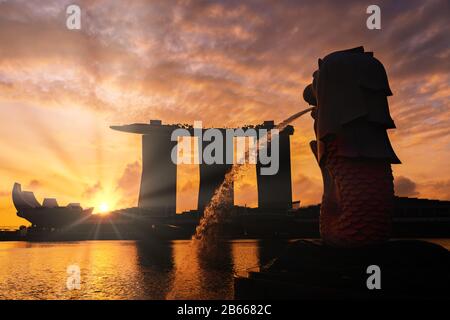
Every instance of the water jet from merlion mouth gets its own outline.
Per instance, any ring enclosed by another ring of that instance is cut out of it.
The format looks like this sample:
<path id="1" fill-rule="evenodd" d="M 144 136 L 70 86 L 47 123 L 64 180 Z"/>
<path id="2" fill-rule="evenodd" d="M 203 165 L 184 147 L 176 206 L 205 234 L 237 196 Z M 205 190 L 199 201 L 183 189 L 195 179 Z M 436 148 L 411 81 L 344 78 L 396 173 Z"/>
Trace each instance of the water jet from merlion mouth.
<path id="1" fill-rule="evenodd" d="M 229 217 L 233 209 L 233 205 L 225 199 L 230 198 L 233 191 L 233 181 L 241 175 L 248 166 L 246 160 L 251 152 L 255 152 L 255 149 L 247 149 L 243 156 L 243 161 L 237 161 L 226 174 L 224 180 L 215 191 L 211 200 L 204 210 L 203 215 L 192 239 L 199 240 L 199 247 L 203 250 L 205 254 L 214 254 L 217 244 L 221 236 L 220 229 L 227 217 Z M 310 107 L 295 114 L 276 125 L 274 129 L 281 131 L 292 122 L 303 115 L 313 110 L 316 107 Z M 257 152 L 261 145 L 267 146 L 271 139 L 271 135 L 266 135 L 259 138 L 260 142 L 253 145 Z"/>

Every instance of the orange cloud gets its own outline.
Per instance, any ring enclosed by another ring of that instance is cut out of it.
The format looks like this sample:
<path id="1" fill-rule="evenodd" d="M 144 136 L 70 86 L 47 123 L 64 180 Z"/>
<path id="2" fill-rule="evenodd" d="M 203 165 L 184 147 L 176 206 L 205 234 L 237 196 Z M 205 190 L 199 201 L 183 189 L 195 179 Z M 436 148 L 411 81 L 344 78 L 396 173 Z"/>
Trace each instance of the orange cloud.
<path id="1" fill-rule="evenodd" d="M 416 196 L 419 194 L 416 189 L 417 187 L 416 183 L 407 177 L 399 176 L 400 177 L 396 177 L 394 181 L 395 193 L 397 196 L 406 197 L 411 197 Z"/>
<path id="2" fill-rule="evenodd" d="M 140 181 L 141 173 L 141 164 L 137 161 L 134 162 L 127 164 L 120 178 L 118 179 L 116 188 L 121 191 L 122 197 L 119 203 L 125 206 L 137 206 L 137 196 L 139 192 Z"/>
<path id="3" fill-rule="evenodd" d="M 394 94 L 390 99 L 391 111 L 398 128 L 390 132 L 393 144 L 403 164 L 394 167 L 395 175 L 409 178 L 416 184 L 415 191 L 424 196 L 449 199 L 448 193 L 442 191 L 450 177 L 448 166 L 450 136 L 448 20 L 445 0 L 424 2 L 410 1 L 400 4 L 389 1 L 379 1 L 383 16 L 382 30 L 372 31 L 365 27 L 366 3 L 354 0 L 343 3 L 332 1 L 175 1 L 79 1 L 82 11 L 82 29 L 76 32 L 65 29 L 65 8 L 68 1 L 51 0 L 38 4 L 28 1 L 0 2 L 0 42 L 8 44 L 0 52 L 0 156 L 1 190 L 9 190 L 14 182 L 36 180 L 43 182 L 38 192 L 43 196 L 48 193 L 64 200 L 94 204 L 84 186 L 103 186 L 101 195 L 127 205 L 134 205 L 137 199 L 140 153 L 139 137 L 110 131 L 107 125 L 162 119 L 165 123 L 203 121 L 206 126 L 238 126 L 270 120 L 281 121 L 305 106 L 300 94 L 317 66 L 317 59 L 331 51 L 362 45 L 371 50 L 385 64 Z M 321 176 L 307 143 L 313 138 L 312 121 L 306 117 L 295 122 L 296 132 L 292 138 L 293 197 L 306 204 L 321 201 Z M 196 203 L 196 170 L 180 169 L 180 209 L 194 208 Z M 239 202 L 256 203 L 249 178 L 243 182 Z M 3 206 L 8 213 L 8 221 L 14 221 L 14 210 L 6 198 Z"/>
<path id="4" fill-rule="evenodd" d="M 89 186 L 88 186 L 85 188 L 83 193 L 82 196 L 87 198 L 89 199 L 93 197 L 99 192 L 103 190 L 103 188 L 100 181 L 99 183 L 99 181 L 93 185 Z"/>

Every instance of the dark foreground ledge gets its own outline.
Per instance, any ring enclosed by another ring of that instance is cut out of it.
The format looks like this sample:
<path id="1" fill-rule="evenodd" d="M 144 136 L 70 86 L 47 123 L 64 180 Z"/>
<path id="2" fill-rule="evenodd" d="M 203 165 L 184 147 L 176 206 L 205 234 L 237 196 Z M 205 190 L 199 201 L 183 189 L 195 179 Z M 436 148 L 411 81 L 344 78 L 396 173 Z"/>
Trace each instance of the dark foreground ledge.
<path id="1" fill-rule="evenodd" d="M 301 240 L 289 245 L 273 263 L 261 268 L 261 272 L 250 272 L 248 277 L 239 277 L 235 279 L 235 299 L 304 299 L 383 298 L 450 298 L 450 252 L 441 246 L 429 242 L 414 240 L 397 240 L 362 248 L 344 249 L 339 249 L 327 246 L 319 240 L 315 241 Z M 373 271 L 368 272 L 367 268 L 372 265 L 380 267 L 380 279 L 381 289 L 368 289 L 367 282 Z"/>

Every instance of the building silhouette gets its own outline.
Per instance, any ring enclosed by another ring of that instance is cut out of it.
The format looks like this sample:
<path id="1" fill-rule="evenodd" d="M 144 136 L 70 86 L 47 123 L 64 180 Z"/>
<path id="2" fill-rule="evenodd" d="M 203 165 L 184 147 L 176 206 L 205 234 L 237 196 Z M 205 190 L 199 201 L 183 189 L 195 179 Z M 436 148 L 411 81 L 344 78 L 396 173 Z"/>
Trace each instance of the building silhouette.
<path id="1" fill-rule="evenodd" d="M 197 209 L 202 212 L 208 204 L 213 196 L 215 191 L 220 185 L 224 180 L 226 174 L 231 168 L 233 164 L 227 164 L 227 153 L 225 141 L 222 145 L 222 159 L 221 164 L 207 164 L 203 161 L 199 165 L 200 181 L 198 201 Z M 233 205 L 234 201 L 234 192 L 232 192 L 224 200 L 228 202 L 227 205 Z M 198 148 L 198 151 L 203 153 L 204 151 L 213 141 L 208 142 L 203 140 L 202 144 L 202 148 Z M 221 129 L 222 136 L 225 137 L 225 130 Z M 233 186 L 233 191 L 234 191 L 234 184 Z"/>
<path id="2" fill-rule="evenodd" d="M 176 190 L 177 166 L 171 160 L 171 152 L 178 142 L 171 140 L 172 128 L 161 125 L 161 121 L 152 120 L 150 123 L 151 132 L 142 135 L 142 172 L 138 206 L 142 208 L 148 208 L 169 214 L 175 212 L 176 208 Z"/>
<path id="3" fill-rule="evenodd" d="M 289 126 L 279 134 L 279 166 L 277 174 L 273 175 L 265 175 L 261 174 L 261 169 L 267 165 L 262 164 L 258 156 L 258 160 L 256 166 L 257 173 L 258 199 L 258 207 L 261 209 L 278 210 L 285 211 L 292 208 L 292 196 L 291 173 L 290 140 L 290 135 L 292 135 L 294 131 L 293 126 Z M 258 126 L 257 128 L 271 129 L 274 128 L 274 121 L 265 121 L 262 126 Z M 271 145 L 268 146 L 268 151 L 271 152 Z"/>
<path id="4" fill-rule="evenodd" d="M 181 125 L 162 124 L 161 120 L 151 120 L 148 124 L 140 123 L 109 127 L 114 130 L 142 135 L 142 172 L 138 208 L 151 210 L 167 216 L 176 214 L 177 165 L 171 159 L 172 150 L 177 145 L 177 141 L 171 141 L 171 133 Z M 292 207 L 291 165 L 290 158 L 290 137 L 294 130 L 292 126 L 288 126 L 279 134 L 279 165 L 278 172 L 274 175 L 261 175 L 261 170 L 265 165 L 261 163 L 259 154 L 257 158 L 256 171 L 258 189 L 258 206 L 262 209 L 267 209 L 284 212 Z M 203 162 L 199 164 L 200 180 L 197 209 L 202 212 L 213 196 L 216 189 L 224 179 L 225 175 L 232 165 L 226 163 L 227 154 L 225 138 L 223 144 L 223 164 L 207 164 Z M 262 125 L 256 126 L 255 129 L 271 129 L 275 127 L 273 121 L 265 121 Z M 199 152 L 203 152 L 211 142 L 202 141 Z M 235 198 L 232 194 L 228 200 L 232 205 Z M 189 126 L 185 129 L 193 135 L 193 128 Z M 225 137 L 225 128 L 218 128 Z"/>

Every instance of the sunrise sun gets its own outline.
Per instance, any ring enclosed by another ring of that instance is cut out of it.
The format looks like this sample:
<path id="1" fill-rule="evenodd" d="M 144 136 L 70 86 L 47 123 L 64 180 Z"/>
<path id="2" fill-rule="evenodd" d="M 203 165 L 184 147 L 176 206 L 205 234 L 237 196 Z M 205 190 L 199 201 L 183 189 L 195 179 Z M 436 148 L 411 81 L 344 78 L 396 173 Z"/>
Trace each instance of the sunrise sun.
<path id="1" fill-rule="evenodd" d="M 108 203 L 104 202 L 103 202 L 99 205 L 98 209 L 98 213 L 100 214 L 104 214 L 108 213 L 109 209 L 109 207 Z"/>

